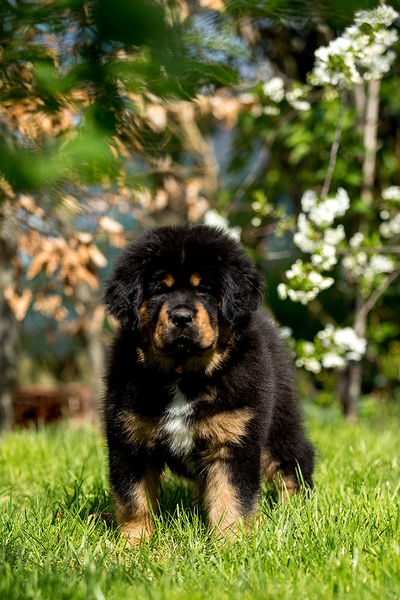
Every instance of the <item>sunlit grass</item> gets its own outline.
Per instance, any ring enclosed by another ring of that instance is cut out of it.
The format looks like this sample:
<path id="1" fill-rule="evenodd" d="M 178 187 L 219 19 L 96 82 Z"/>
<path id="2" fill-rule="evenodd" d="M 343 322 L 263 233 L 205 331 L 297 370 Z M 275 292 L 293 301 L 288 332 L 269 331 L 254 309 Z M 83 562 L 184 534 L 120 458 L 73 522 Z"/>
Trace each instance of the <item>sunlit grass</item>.
<path id="1" fill-rule="evenodd" d="M 378 425 L 363 420 L 352 428 L 339 416 L 325 410 L 309 418 L 310 434 L 319 451 L 315 490 L 306 503 L 299 496 L 286 505 L 278 505 L 271 490 L 263 490 L 258 530 L 240 542 L 218 542 L 208 533 L 201 505 L 193 506 L 191 488 L 169 474 L 163 484 L 160 511 L 155 520 L 155 532 L 150 543 L 134 550 L 126 549 L 117 532 L 101 521 L 87 523 L 88 516 L 95 512 L 109 512 L 111 508 L 107 484 L 106 452 L 101 436 L 92 428 L 78 430 L 63 428 L 37 432 L 23 431 L 3 436 L 0 448 L 0 598 L 104 600 L 110 598 L 156 600 L 178 598 L 254 599 L 329 598 L 379 599 L 400 597 L 400 480 L 399 425 L 394 421 Z"/>

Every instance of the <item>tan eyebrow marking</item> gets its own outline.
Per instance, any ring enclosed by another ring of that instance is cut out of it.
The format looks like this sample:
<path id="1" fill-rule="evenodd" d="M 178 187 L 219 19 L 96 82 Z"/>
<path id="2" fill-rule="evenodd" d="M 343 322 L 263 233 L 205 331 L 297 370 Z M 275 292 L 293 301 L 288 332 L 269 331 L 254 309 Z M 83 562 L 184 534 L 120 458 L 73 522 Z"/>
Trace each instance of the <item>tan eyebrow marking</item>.
<path id="1" fill-rule="evenodd" d="M 175 281 L 174 277 L 170 274 L 166 274 L 163 279 L 162 282 L 162 283 L 168 287 L 172 287 L 174 285 Z"/>
<path id="2" fill-rule="evenodd" d="M 197 287 L 200 283 L 202 279 L 200 275 L 197 273 L 193 273 L 190 278 L 190 283 L 195 287 Z"/>

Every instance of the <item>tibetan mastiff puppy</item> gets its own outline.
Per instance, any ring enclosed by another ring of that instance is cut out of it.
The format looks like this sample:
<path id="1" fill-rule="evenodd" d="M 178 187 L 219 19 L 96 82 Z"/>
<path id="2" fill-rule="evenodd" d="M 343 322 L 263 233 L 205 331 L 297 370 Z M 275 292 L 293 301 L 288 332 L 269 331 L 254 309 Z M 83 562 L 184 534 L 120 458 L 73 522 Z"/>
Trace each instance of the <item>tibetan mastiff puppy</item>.
<path id="1" fill-rule="evenodd" d="M 241 522 L 249 525 L 255 513 L 262 479 L 275 483 L 283 496 L 298 492 L 302 483 L 311 488 L 314 457 L 312 445 L 305 439 L 293 387 L 293 370 L 280 337 L 271 319 L 259 306 L 263 298 L 263 285 L 254 263 L 230 235 L 215 227 L 184 225 L 158 227 L 146 232 L 118 256 L 107 284 L 104 300 L 108 311 L 120 324 L 113 343 L 106 381 L 103 415 L 108 443 L 110 477 L 118 524 L 129 543 L 134 544 L 152 535 L 152 512 L 156 511 L 160 477 L 166 464 L 175 472 L 194 481 L 203 498 L 210 525 L 217 531 L 232 534 Z"/>

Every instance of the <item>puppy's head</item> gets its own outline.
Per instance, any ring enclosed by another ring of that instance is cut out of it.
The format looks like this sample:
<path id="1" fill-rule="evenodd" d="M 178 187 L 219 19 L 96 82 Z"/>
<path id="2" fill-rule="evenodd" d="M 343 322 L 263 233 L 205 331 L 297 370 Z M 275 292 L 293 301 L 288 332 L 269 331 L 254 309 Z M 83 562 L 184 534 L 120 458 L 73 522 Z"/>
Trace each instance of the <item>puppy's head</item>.
<path id="1" fill-rule="evenodd" d="M 205 279 L 195 272 L 177 271 L 171 268 L 170 272 L 162 271 L 156 271 L 144 285 L 142 300 L 139 310 L 140 326 L 143 342 L 147 341 L 156 353 L 174 357 L 175 362 L 186 362 L 190 356 L 201 356 L 215 349 L 219 335 L 218 310 L 219 283 L 209 278 Z"/>
<path id="2" fill-rule="evenodd" d="M 157 356 L 170 357 L 175 364 L 215 353 L 222 342 L 228 336 L 227 331 L 234 331 L 249 314 L 257 308 L 262 298 L 263 286 L 254 264 L 235 240 L 219 229 L 203 226 L 180 225 L 171 227 L 160 227 L 146 232 L 117 258 L 104 298 L 109 313 L 115 317 L 123 328 L 132 328 L 140 331 L 143 343 L 153 350 Z"/>

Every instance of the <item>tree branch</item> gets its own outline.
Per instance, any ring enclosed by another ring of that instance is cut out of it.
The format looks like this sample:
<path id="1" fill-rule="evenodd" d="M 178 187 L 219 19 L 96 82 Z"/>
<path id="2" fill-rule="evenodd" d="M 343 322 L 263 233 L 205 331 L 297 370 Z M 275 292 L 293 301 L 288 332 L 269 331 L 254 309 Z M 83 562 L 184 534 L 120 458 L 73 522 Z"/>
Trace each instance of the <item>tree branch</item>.
<path id="1" fill-rule="evenodd" d="M 336 163 L 338 150 L 339 148 L 343 125 L 344 115 L 348 97 L 348 93 L 349 92 L 345 91 L 342 96 L 338 115 L 337 126 L 336 126 L 334 142 L 333 142 L 330 154 L 330 159 L 329 164 L 324 183 L 321 193 L 321 198 L 325 199 L 329 191 L 330 186 L 334 170 Z"/>
<path id="2" fill-rule="evenodd" d="M 383 284 L 373 292 L 366 302 L 363 305 L 358 312 L 357 316 L 354 323 L 353 328 L 358 335 L 363 335 L 365 327 L 364 326 L 369 311 L 373 308 L 377 301 L 380 297 L 397 277 L 400 273 L 400 263 L 395 270 L 391 273 Z"/>
<path id="3" fill-rule="evenodd" d="M 259 154 L 249 173 L 233 196 L 231 201 L 224 212 L 227 217 L 234 209 L 248 189 L 255 180 L 261 168 L 268 157 L 271 148 L 281 128 L 292 120 L 297 116 L 298 112 L 297 110 L 293 109 L 279 120 L 275 127 L 271 129 L 263 145 L 260 150 Z"/>

